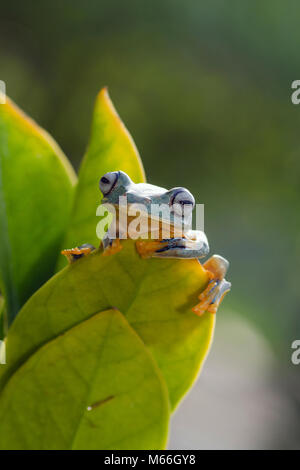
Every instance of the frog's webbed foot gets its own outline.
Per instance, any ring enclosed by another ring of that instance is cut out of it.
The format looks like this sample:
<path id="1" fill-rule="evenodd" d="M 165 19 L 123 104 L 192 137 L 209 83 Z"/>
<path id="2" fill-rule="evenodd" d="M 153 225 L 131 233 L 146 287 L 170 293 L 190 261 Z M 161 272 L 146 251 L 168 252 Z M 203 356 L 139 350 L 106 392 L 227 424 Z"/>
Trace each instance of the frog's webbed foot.
<path id="1" fill-rule="evenodd" d="M 72 263 L 77 260 L 85 256 L 89 255 L 91 252 L 95 250 L 95 247 L 92 245 L 87 243 L 75 248 L 62 250 L 61 253 L 62 254 L 68 259 L 69 263 Z"/>
<path id="2" fill-rule="evenodd" d="M 229 266 L 229 262 L 225 259 L 218 255 L 214 255 L 205 262 L 203 266 L 208 272 L 210 279 L 208 285 L 205 290 L 201 293 L 199 297 L 200 303 L 193 307 L 192 311 L 199 316 L 203 315 L 205 311 L 212 313 L 216 313 L 218 308 L 226 293 L 230 291 L 231 285 L 225 278 L 225 275 L 227 271 Z"/>
<path id="3" fill-rule="evenodd" d="M 119 238 L 115 238 L 115 239 L 110 238 L 108 232 L 104 237 L 102 241 L 103 252 L 103 256 L 109 256 L 119 252 L 122 248 L 122 245 Z"/>

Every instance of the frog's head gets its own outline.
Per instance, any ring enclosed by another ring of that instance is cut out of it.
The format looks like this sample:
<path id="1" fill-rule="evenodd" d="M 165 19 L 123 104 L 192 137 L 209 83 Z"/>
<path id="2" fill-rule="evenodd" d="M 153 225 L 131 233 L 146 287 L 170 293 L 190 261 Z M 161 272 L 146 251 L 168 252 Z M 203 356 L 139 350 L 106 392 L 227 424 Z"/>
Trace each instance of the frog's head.
<path id="1" fill-rule="evenodd" d="M 102 202 L 118 205 L 120 196 L 126 196 L 128 205 L 133 204 L 142 204 L 148 217 L 158 219 L 164 222 L 168 222 L 175 226 L 182 226 L 182 222 L 186 225 L 190 225 L 192 211 L 195 205 L 195 201 L 193 196 L 187 189 L 180 187 L 172 188 L 171 190 L 145 183 L 134 184 L 127 174 L 122 171 L 115 171 L 107 173 L 101 177 L 99 184 L 100 189 L 103 195 Z M 163 211 L 155 213 L 156 208 L 162 207 L 162 204 L 165 208 L 169 208 L 168 214 L 165 216 Z M 183 212 L 185 217 L 183 221 Z"/>
<path id="2" fill-rule="evenodd" d="M 114 171 L 105 174 L 101 178 L 99 182 L 99 188 L 103 195 L 103 199 L 102 202 L 114 204 L 118 204 L 120 196 L 126 195 L 127 191 L 129 190 L 130 186 L 134 184 L 127 174 L 122 171 Z"/>

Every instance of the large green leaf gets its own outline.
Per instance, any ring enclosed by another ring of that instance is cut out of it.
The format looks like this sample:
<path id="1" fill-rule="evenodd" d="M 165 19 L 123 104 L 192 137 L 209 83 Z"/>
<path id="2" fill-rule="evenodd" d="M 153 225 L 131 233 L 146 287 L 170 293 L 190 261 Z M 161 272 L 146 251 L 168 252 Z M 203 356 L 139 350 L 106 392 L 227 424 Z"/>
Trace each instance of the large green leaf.
<path id="1" fill-rule="evenodd" d="M 101 201 L 101 194 L 99 190 L 99 178 L 107 172 L 121 170 L 127 173 L 136 184 L 145 181 L 145 176 L 141 160 L 135 145 L 129 133 L 117 113 L 110 99 L 106 87 L 99 92 L 96 100 L 92 122 L 90 141 L 79 172 L 79 179 L 77 187 L 70 225 L 65 238 L 63 247 L 79 246 L 84 243 L 88 242 L 98 246 L 99 241 L 96 235 L 96 227 L 98 220 L 96 216 L 96 209 Z M 65 259 L 60 259 L 59 268 L 66 264 Z"/>
<path id="2" fill-rule="evenodd" d="M 173 409 L 192 384 L 207 353 L 212 337 L 215 319 L 214 315 L 206 313 L 201 317 L 196 316 L 190 309 L 198 303 L 198 295 L 208 283 L 207 273 L 196 259 L 186 260 L 160 259 L 141 259 L 132 240 L 122 242 L 123 248 L 118 254 L 104 257 L 101 252 L 97 251 L 62 270 L 30 298 L 9 330 L 7 341 L 7 365 L 0 369 L 0 382 L 3 386 L 13 372 L 32 354 L 43 344 L 98 312 L 114 306 L 123 313 L 129 323 L 152 353 L 167 383 L 172 408 Z"/>
<path id="3" fill-rule="evenodd" d="M 0 104 L 0 287 L 6 299 L 6 306 L 10 323 L 19 309 L 31 294 L 53 274 L 59 248 L 69 219 L 72 202 L 75 179 L 75 175 L 68 161 L 54 141 L 7 98 L 5 104 Z"/>
<path id="4" fill-rule="evenodd" d="M 42 347 L 12 376 L 1 397 L 0 412 L 0 449 L 158 449 L 164 447 L 166 443 L 169 417 L 169 403 L 167 390 L 160 372 L 151 355 L 122 315 L 117 310 L 109 310 L 94 315 Z"/>
<path id="5" fill-rule="evenodd" d="M 0 341 L 1 339 L 2 341 L 5 336 L 5 303 L 4 299 L 0 294 Z"/>

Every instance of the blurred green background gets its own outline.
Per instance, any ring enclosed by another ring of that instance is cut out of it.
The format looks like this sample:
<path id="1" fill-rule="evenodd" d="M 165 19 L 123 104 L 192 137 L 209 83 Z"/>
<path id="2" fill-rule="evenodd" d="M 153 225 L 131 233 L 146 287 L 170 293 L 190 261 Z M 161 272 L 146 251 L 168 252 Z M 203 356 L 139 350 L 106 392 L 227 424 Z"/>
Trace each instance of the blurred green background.
<path id="1" fill-rule="evenodd" d="M 273 379 L 279 393 L 291 408 L 291 419 L 285 435 L 270 439 L 269 446 L 300 447 L 300 431 L 298 425 L 300 414 L 300 368 L 291 364 L 291 342 L 300 338 L 299 300 L 300 210 L 300 107 L 291 103 L 291 82 L 299 78 L 300 4 L 296 1 L 247 0 L 237 1 L 212 0 L 204 2 L 171 0 L 131 1 L 76 0 L 24 1 L 5 2 L 0 0 L 0 79 L 6 82 L 7 94 L 53 135 L 77 169 L 87 144 L 94 99 L 100 88 L 107 85 L 112 99 L 136 143 L 142 157 L 149 182 L 167 187 L 186 186 L 194 193 L 197 201 L 205 204 L 205 227 L 212 253 L 220 253 L 231 261 L 229 276 L 233 286 L 220 311 L 221 324 L 226 325 L 226 312 L 234 317 L 233 325 L 242 321 L 245 329 L 263 336 L 272 357 Z M 253 344 L 252 332 L 237 348 L 236 355 L 244 354 L 245 364 L 241 369 L 245 373 Z M 228 344 L 235 341 L 239 330 L 225 328 Z M 174 447 L 183 445 L 178 434 L 171 443 Z M 247 434 L 240 447 L 251 446 Z M 212 441 L 207 447 L 219 446 L 212 432 Z M 280 426 L 281 407 L 278 413 Z M 240 432 L 236 430 L 236 441 Z M 200 430 L 198 440 L 201 446 Z"/>

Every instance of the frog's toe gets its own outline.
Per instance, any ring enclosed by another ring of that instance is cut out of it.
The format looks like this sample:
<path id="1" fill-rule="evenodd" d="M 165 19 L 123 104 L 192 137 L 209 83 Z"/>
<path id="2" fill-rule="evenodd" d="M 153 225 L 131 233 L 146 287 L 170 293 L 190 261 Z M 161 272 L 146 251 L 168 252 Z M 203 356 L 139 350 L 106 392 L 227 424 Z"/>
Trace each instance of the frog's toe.
<path id="1" fill-rule="evenodd" d="M 218 308 L 224 297 L 227 292 L 229 292 L 231 285 L 227 280 L 211 279 L 208 285 L 204 291 L 200 294 L 199 298 L 200 302 L 194 307 L 193 307 L 192 311 L 199 316 L 203 315 L 207 311 L 214 314 L 217 312 Z"/>
<path id="2" fill-rule="evenodd" d="M 226 259 L 221 256 L 217 255 L 212 255 L 202 266 L 207 270 L 210 280 L 205 290 L 201 293 L 199 297 L 200 303 L 193 308 L 193 312 L 200 316 L 204 314 L 205 310 L 211 313 L 216 313 L 219 306 L 225 295 L 230 289 L 231 285 L 225 278 L 225 276 L 229 267 L 229 263 Z"/>
<path id="3" fill-rule="evenodd" d="M 211 279 L 208 284 L 204 291 L 199 295 L 199 298 L 200 302 L 191 310 L 195 313 L 200 316 L 204 314 L 207 310 L 209 306 L 213 301 L 217 293 L 217 289 L 220 282 L 220 281 L 215 279 Z"/>
<path id="4" fill-rule="evenodd" d="M 66 249 L 61 251 L 61 254 L 65 256 L 71 264 L 72 263 L 81 258 L 90 254 L 96 248 L 92 245 L 87 243 L 82 245 L 81 246 L 70 249 Z"/>
<path id="5" fill-rule="evenodd" d="M 109 256 L 117 253 L 122 250 L 122 245 L 119 239 L 109 239 L 105 238 L 102 242 L 103 248 L 103 256 Z"/>
<path id="6" fill-rule="evenodd" d="M 231 283 L 223 279 L 220 284 L 218 291 L 211 303 L 209 305 L 207 309 L 208 312 L 216 314 L 215 313 L 217 312 L 218 308 L 224 297 L 230 290 L 231 288 Z"/>

